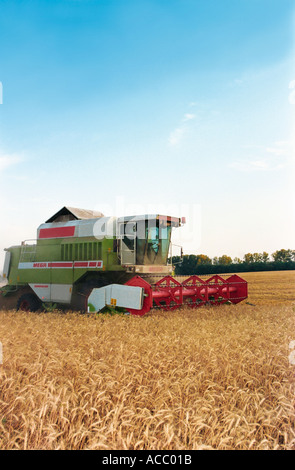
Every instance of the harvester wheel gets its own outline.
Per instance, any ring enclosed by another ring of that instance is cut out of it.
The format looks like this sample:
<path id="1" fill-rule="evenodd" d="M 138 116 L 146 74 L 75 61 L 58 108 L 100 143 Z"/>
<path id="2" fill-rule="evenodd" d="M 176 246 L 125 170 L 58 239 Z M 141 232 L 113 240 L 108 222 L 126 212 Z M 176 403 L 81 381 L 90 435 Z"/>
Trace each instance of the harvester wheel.
<path id="1" fill-rule="evenodd" d="M 21 295 L 17 302 L 17 310 L 28 311 L 34 312 L 40 309 L 41 308 L 41 304 L 40 300 L 33 294 L 31 293 L 28 293 Z"/>

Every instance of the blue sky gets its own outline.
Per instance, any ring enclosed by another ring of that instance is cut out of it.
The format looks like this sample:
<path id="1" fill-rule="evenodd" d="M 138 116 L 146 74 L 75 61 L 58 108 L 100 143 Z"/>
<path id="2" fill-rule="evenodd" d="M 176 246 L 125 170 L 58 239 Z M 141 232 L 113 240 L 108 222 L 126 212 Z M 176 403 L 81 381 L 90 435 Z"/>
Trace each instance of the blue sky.
<path id="1" fill-rule="evenodd" d="M 203 253 L 212 257 L 224 254 L 241 257 L 248 252 L 272 252 L 281 248 L 295 248 L 294 139 L 295 82 L 294 57 L 294 2 L 286 0 L 126 0 L 0 1 L 0 81 L 2 85 L 0 112 L 0 190 L 0 266 L 4 247 L 36 236 L 36 227 L 64 205 L 100 210 L 107 215 L 129 215 L 150 212 L 163 212 L 187 218 L 187 226 L 175 232 L 175 243 L 182 243 L 185 253 Z"/>

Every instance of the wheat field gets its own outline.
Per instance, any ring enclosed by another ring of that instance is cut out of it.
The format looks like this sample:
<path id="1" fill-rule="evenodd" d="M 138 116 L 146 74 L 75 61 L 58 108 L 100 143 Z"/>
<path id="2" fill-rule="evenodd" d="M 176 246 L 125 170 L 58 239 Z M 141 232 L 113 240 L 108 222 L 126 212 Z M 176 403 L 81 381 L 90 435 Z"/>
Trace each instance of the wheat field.
<path id="1" fill-rule="evenodd" d="M 0 312 L 0 340 L 2 344 L 3 360 L 0 366 L 0 449 L 85 450 L 196 450 L 201 449 L 224 450 L 295 450 L 295 365 L 290 359 L 290 345 L 295 338 L 295 272 L 250 273 L 240 275 L 249 281 L 249 299 L 236 306 L 203 307 L 195 310 L 186 308 L 171 312 L 153 311 L 141 318 L 124 315 L 82 315 L 56 312 L 36 314 L 12 311 Z"/>

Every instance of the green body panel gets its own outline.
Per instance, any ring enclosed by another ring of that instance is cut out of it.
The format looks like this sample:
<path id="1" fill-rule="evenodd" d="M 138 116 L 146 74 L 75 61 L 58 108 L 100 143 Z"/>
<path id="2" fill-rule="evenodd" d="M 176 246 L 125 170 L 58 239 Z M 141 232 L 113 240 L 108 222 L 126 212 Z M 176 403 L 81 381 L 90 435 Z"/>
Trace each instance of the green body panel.
<path id="1" fill-rule="evenodd" d="M 96 272 L 103 273 L 106 271 L 124 271 L 124 268 L 120 265 L 117 252 L 114 252 L 115 239 L 104 239 L 100 241 L 88 237 L 84 239 L 65 239 L 37 240 L 36 245 L 31 245 L 32 249 L 24 253 L 22 245 L 9 248 L 11 255 L 9 278 L 9 284 L 18 285 L 34 283 L 74 284 L 88 272 Z M 36 263 L 66 261 L 92 261 L 90 260 L 102 261 L 102 268 L 89 268 L 44 269 L 40 268 L 26 269 L 19 269 L 19 263 Z"/>

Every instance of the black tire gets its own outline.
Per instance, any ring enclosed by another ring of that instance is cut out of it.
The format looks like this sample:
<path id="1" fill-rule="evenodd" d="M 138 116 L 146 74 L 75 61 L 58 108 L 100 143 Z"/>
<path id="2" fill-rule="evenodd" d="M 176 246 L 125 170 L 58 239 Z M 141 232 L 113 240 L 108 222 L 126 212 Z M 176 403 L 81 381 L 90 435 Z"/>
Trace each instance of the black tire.
<path id="1" fill-rule="evenodd" d="M 35 294 L 29 293 L 27 293 L 20 296 L 17 302 L 17 310 L 28 311 L 35 312 L 40 309 L 41 309 L 41 302 Z"/>

